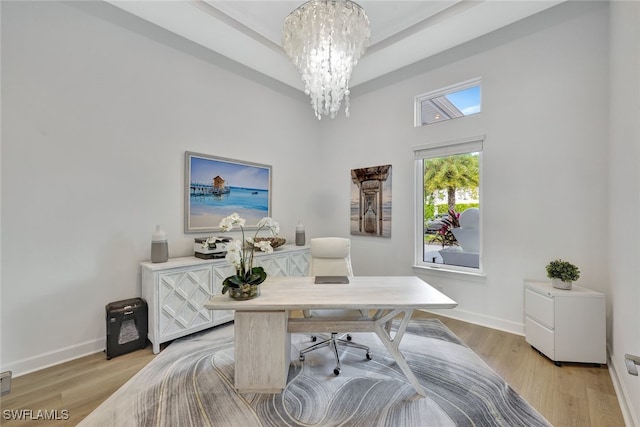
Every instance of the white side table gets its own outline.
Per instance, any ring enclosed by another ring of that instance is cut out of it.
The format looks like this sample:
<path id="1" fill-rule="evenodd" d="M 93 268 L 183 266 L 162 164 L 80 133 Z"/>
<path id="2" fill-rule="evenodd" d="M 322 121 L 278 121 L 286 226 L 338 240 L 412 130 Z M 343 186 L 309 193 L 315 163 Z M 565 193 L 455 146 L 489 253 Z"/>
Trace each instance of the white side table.
<path id="1" fill-rule="evenodd" d="M 551 359 L 556 365 L 560 366 L 562 362 L 572 362 L 602 364 L 606 364 L 606 332 L 605 299 L 604 294 L 579 286 L 573 285 L 571 290 L 562 290 L 553 288 L 550 282 L 525 280 L 525 333 L 526 341 L 534 348 Z"/>

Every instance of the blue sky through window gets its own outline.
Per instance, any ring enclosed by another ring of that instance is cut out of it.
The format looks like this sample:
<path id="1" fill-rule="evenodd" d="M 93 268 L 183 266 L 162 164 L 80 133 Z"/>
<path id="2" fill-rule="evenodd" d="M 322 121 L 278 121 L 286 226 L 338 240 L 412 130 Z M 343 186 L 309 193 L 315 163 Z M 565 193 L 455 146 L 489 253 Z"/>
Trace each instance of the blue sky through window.
<path id="1" fill-rule="evenodd" d="M 447 99 L 457 107 L 464 115 L 468 115 L 478 113 L 481 111 L 480 94 L 480 85 L 445 95 Z"/>

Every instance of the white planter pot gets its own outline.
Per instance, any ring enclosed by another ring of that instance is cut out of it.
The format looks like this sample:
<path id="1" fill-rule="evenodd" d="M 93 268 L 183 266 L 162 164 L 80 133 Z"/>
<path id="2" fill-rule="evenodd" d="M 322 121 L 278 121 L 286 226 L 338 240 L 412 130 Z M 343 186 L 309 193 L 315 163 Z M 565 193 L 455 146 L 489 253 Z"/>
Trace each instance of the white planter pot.
<path id="1" fill-rule="evenodd" d="M 552 286 L 555 288 L 559 289 L 570 290 L 572 287 L 572 282 L 565 282 L 560 279 L 556 278 L 552 278 Z"/>

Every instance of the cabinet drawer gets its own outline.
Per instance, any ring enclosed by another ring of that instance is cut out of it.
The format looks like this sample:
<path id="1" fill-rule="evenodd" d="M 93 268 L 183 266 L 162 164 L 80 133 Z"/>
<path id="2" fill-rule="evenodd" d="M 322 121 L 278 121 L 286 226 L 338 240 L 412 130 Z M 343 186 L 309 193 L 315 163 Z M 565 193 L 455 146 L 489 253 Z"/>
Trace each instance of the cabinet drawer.
<path id="1" fill-rule="evenodd" d="M 541 324 L 526 316 L 525 323 L 525 334 L 527 342 L 538 350 L 553 360 L 555 359 L 554 332 Z"/>
<path id="2" fill-rule="evenodd" d="M 526 288 L 525 293 L 525 315 L 534 319 L 551 329 L 553 329 L 555 324 L 554 315 L 554 303 L 553 298 L 541 294 Z"/>

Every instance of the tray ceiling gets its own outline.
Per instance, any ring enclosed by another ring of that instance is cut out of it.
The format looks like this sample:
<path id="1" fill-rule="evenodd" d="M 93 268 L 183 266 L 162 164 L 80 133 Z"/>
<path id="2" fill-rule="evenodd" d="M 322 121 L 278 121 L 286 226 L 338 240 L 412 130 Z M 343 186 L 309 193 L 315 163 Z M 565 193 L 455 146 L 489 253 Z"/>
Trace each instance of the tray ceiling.
<path id="1" fill-rule="evenodd" d="M 368 14 L 372 30 L 372 37 L 367 51 L 354 70 L 351 82 L 352 87 L 406 66 L 478 37 L 561 3 L 563 0 L 522 0 L 514 1 L 485 0 L 397 1 L 363 0 L 358 2 Z M 163 1 L 112 1 L 108 2 L 126 11 L 295 88 L 302 90 L 300 76 L 281 48 L 281 31 L 285 17 L 305 1 L 260 0 L 256 1 L 181 0 Z"/>

